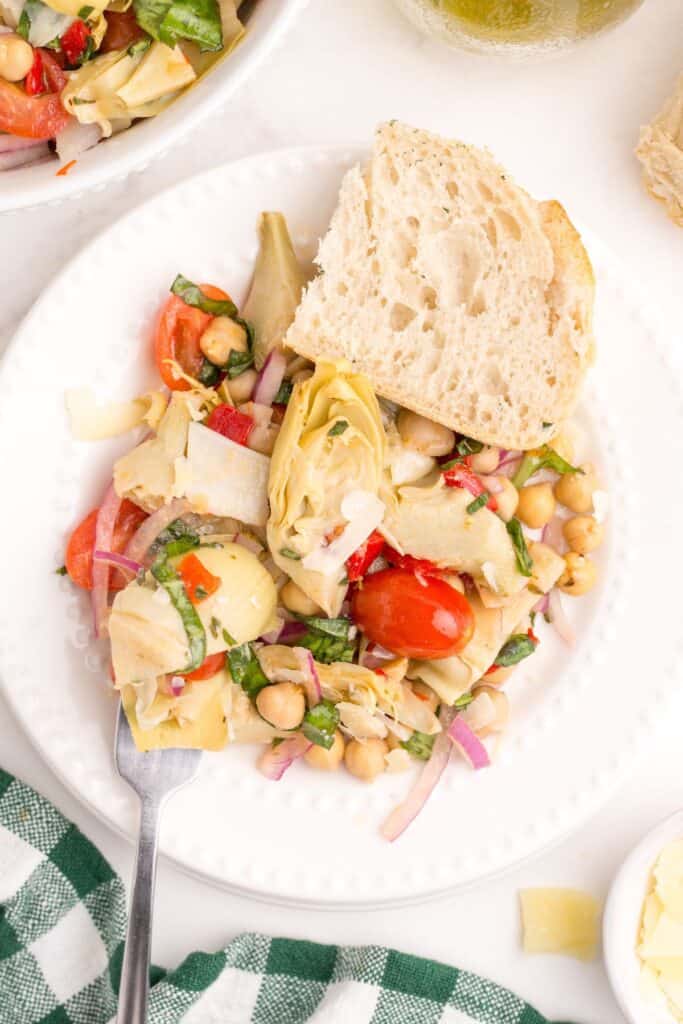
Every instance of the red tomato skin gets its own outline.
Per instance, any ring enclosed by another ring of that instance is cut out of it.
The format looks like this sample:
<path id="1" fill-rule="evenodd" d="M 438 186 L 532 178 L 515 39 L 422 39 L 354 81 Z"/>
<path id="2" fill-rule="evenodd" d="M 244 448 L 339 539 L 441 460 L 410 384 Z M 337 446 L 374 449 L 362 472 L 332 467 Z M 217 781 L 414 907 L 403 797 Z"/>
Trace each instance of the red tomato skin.
<path id="1" fill-rule="evenodd" d="M 352 618 L 370 640 L 400 656 L 422 659 L 441 659 L 454 655 L 464 648 L 471 638 L 474 628 L 474 618 L 471 607 L 465 597 L 442 580 L 435 578 L 420 579 L 411 572 L 393 567 L 368 576 L 352 596 Z"/>
<path id="2" fill-rule="evenodd" d="M 75 584 L 83 589 L 92 590 L 92 569 L 96 524 L 99 509 L 93 509 L 73 531 L 67 545 L 65 563 L 69 577 Z M 122 552 L 140 525 L 147 517 L 147 513 L 126 499 L 123 500 L 114 531 L 112 548 L 116 552 Z M 115 590 L 123 589 L 128 581 L 123 575 L 113 570 L 110 576 L 110 589 Z"/>
<path id="3" fill-rule="evenodd" d="M 213 409 L 206 421 L 206 426 L 225 437 L 240 445 L 246 446 L 254 424 L 253 419 L 244 413 L 227 404 L 222 404 Z"/>
<path id="4" fill-rule="evenodd" d="M 349 582 L 356 582 L 363 578 L 372 563 L 383 551 L 385 544 L 384 536 L 375 529 L 367 539 L 347 560 L 346 565 Z"/>
<path id="5" fill-rule="evenodd" d="M 457 487 L 465 489 L 475 497 L 481 495 L 486 489 L 482 481 L 472 469 L 466 464 L 462 463 L 455 466 L 443 472 L 444 481 L 448 487 Z M 496 511 L 498 507 L 497 499 L 491 494 L 485 506 L 492 511 Z"/>
<path id="6" fill-rule="evenodd" d="M 43 61 L 40 49 L 34 50 L 34 60 L 32 66 L 24 80 L 24 86 L 27 96 L 33 97 L 43 94 L 46 90 L 46 84 L 44 76 Z"/>
<path id="7" fill-rule="evenodd" d="M 189 682 L 196 681 L 201 681 L 210 678 L 218 672 L 224 667 L 226 656 L 226 652 L 220 652 L 207 657 L 199 668 L 186 675 L 177 673 Z"/>
<path id="8" fill-rule="evenodd" d="M 60 38 L 60 44 L 67 61 L 71 65 L 75 65 L 87 47 L 88 40 L 92 33 L 88 25 L 82 19 L 76 19 Z"/>
<path id="9" fill-rule="evenodd" d="M 44 78 L 50 91 L 48 95 L 36 96 L 27 95 L 25 90 L 0 78 L 0 131 L 19 137 L 46 140 L 52 138 L 67 126 L 71 118 L 62 105 L 59 94 L 66 84 L 66 76 L 53 56 L 48 50 L 40 49 L 40 55 Z"/>
<path id="10" fill-rule="evenodd" d="M 135 15 L 134 10 L 131 8 L 124 12 L 105 12 L 104 16 L 107 23 L 107 28 L 98 52 L 104 53 L 116 50 L 127 49 L 129 45 L 141 38 L 143 38 L 145 34 L 138 24 Z"/>
<path id="11" fill-rule="evenodd" d="M 190 384 L 184 380 L 175 378 L 168 360 L 176 360 L 186 374 L 196 378 L 201 369 L 204 357 L 199 346 L 199 340 L 214 317 L 194 307 L 189 306 L 178 296 L 171 294 L 161 309 L 154 336 L 154 355 L 157 368 L 164 383 L 172 390 L 190 390 Z M 208 298 L 226 300 L 230 299 L 227 293 L 212 285 L 200 284 L 200 289 Z"/>

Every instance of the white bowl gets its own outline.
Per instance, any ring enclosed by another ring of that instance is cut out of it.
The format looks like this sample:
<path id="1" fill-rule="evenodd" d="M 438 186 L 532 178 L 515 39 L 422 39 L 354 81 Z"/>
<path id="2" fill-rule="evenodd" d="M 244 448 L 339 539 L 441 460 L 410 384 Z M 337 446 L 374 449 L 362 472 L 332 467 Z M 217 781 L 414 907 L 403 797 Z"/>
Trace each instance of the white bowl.
<path id="1" fill-rule="evenodd" d="M 223 106 L 231 95 L 255 71 L 309 0 L 253 0 L 244 6 L 250 10 L 246 17 L 247 33 L 237 48 L 201 80 L 158 116 L 139 123 L 114 138 L 105 141 L 80 156 L 76 165 L 67 176 L 56 176 L 60 166 L 57 160 L 50 160 L 35 166 L 0 173 L 0 212 L 47 203 L 54 204 L 112 180 L 122 180 L 134 170 L 140 169 L 186 136 L 195 125 Z"/>
<path id="2" fill-rule="evenodd" d="M 647 999 L 640 991 L 640 971 L 642 964 L 636 952 L 643 903 L 648 892 L 651 872 L 662 849 L 671 841 L 683 838 L 683 809 L 665 820 L 646 835 L 625 860 L 611 886 L 603 919 L 603 943 L 606 968 L 617 1001 L 630 1024 L 676 1024 L 676 1018 L 666 1009 Z"/>

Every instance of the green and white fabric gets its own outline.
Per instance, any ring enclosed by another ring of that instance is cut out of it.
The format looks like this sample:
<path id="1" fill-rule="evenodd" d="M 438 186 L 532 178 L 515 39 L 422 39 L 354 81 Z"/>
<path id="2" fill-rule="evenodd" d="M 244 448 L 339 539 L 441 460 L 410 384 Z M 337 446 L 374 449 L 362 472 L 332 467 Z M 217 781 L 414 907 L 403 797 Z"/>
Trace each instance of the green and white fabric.
<path id="1" fill-rule="evenodd" d="M 339 947 L 245 933 L 219 953 L 191 953 L 176 971 L 153 970 L 149 1024 L 412 1024 L 546 1024 L 545 1018 L 514 994 L 468 972 L 379 947 Z M 33 790 L 0 769 L 0 1024 L 106 1024 L 114 1019 L 126 921 L 125 889 L 107 862 L 79 830 Z"/>

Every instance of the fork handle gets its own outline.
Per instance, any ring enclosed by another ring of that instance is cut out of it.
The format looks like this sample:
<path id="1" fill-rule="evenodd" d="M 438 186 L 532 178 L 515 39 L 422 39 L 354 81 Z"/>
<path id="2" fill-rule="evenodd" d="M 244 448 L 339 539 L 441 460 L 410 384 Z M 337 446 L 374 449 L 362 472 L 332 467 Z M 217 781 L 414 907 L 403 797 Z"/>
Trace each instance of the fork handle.
<path id="1" fill-rule="evenodd" d="M 156 871 L 160 801 L 143 797 L 141 802 L 139 835 L 137 849 L 136 864 L 119 993 L 117 1024 L 145 1024 L 147 1017 L 153 900 Z"/>

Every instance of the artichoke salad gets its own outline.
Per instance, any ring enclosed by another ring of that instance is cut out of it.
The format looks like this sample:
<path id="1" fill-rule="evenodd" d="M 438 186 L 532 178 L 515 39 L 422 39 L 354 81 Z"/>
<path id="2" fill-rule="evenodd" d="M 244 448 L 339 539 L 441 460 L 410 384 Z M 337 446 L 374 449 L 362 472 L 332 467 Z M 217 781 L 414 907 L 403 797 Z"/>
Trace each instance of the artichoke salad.
<path id="1" fill-rule="evenodd" d="M 137 120 L 156 116 L 238 43 L 244 31 L 238 16 L 239 0 L 93 0 L 88 5 L 77 0 L 0 0 L 0 171 L 30 165 L 56 154 L 63 164 L 57 174 L 67 173 L 79 155 L 102 140 L 130 127 Z"/>
<path id="2" fill-rule="evenodd" d="M 63 573 L 91 593 L 96 633 L 110 642 L 113 686 L 119 691 L 139 749 L 180 746 L 217 750 L 232 742 L 263 744 L 258 768 L 275 781 L 298 759 L 315 770 L 345 769 L 361 781 L 423 764 L 417 785 L 384 825 L 386 838 L 396 839 L 422 807 L 455 748 L 475 770 L 488 766 L 510 715 L 505 686 L 515 666 L 535 652 L 544 619 L 570 644 L 573 633 L 561 605 L 561 594 L 580 595 L 591 589 L 598 575 L 589 554 L 601 544 L 606 500 L 591 465 L 574 465 L 570 431 L 528 453 L 493 449 L 377 397 L 369 381 L 344 362 L 319 361 L 315 366 L 284 348 L 283 340 L 306 283 L 281 213 L 265 213 L 260 222 L 261 246 L 249 295 L 240 312 L 224 290 L 177 276 L 157 320 L 152 347 L 163 386 L 130 402 L 99 405 L 88 390 L 66 394 L 72 430 L 79 440 L 95 440 L 142 427 L 143 439 L 114 463 L 111 484 L 101 504 L 75 528 L 68 543 Z"/>

